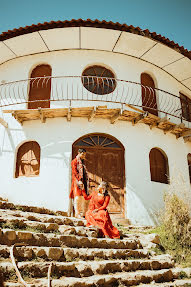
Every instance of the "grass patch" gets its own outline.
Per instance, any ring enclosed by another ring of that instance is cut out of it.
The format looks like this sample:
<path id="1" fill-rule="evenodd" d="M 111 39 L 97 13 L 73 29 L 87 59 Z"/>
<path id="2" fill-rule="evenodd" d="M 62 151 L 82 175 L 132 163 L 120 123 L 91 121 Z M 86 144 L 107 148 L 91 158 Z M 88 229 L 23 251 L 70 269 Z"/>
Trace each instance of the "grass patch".
<path id="1" fill-rule="evenodd" d="M 25 208 L 22 206 L 16 205 L 14 206 L 15 210 L 24 211 L 25 211 Z"/>
<path id="2" fill-rule="evenodd" d="M 183 271 L 181 271 L 178 278 L 180 279 L 184 279 L 187 278 L 187 274 Z"/>
<path id="3" fill-rule="evenodd" d="M 23 229 L 21 230 L 26 230 L 26 225 L 20 221 L 21 222 L 9 222 L 11 223 L 7 222 L 2 222 L 0 223 L 0 227 L 3 229 L 8 229 L 19 230 Z"/>
<path id="4" fill-rule="evenodd" d="M 171 185 L 169 186 L 168 191 L 164 193 L 164 209 L 160 213 L 158 218 L 160 223 L 159 226 L 148 231 L 148 233 L 157 233 L 160 237 L 161 245 L 156 252 L 157 254 L 163 250 L 173 256 L 176 264 L 181 267 L 191 267 L 191 212 L 190 208 L 191 206 L 191 199 L 190 190 L 186 186 L 182 177 L 183 176 L 177 175 L 176 179 L 172 181 Z"/>
<path id="5" fill-rule="evenodd" d="M 14 270 L 10 270 L 10 271 L 3 274 L 4 280 L 7 281 L 12 281 L 17 282 L 18 279 L 15 271 Z"/>
<path id="6" fill-rule="evenodd" d="M 120 223 L 117 223 L 113 225 L 117 228 L 117 229 L 123 233 L 123 235 L 128 234 L 126 235 L 131 234 L 146 234 L 153 233 L 155 232 L 153 228 L 152 227 L 150 228 L 129 228 Z"/>

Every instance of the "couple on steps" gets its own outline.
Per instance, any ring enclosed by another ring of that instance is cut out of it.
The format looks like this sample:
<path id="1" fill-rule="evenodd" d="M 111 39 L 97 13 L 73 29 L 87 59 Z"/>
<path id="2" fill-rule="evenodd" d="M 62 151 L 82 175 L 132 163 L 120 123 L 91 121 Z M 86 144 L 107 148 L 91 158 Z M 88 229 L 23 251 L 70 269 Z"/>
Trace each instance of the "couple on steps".
<path id="1" fill-rule="evenodd" d="M 96 190 L 89 195 L 88 192 L 89 180 L 87 171 L 84 162 L 86 155 L 86 149 L 79 149 L 76 158 L 71 162 L 72 168 L 72 184 L 71 188 L 70 197 L 74 199 L 74 203 L 75 215 L 78 218 L 82 218 L 80 214 L 80 210 L 82 210 L 82 215 L 86 217 L 88 227 L 91 226 L 98 227 L 102 232 L 105 237 L 114 238 L 120 238 L 120 235 L 118 229 L 112 225 L 112 223 L 107 207 L 109 203 L 110 199 L 110 195 L 108 193 L 108 185 L 106 182 L 102 181 Z M 88 210 L 86 213 L 86 207 L 85 200 L 90 200 Z"/>

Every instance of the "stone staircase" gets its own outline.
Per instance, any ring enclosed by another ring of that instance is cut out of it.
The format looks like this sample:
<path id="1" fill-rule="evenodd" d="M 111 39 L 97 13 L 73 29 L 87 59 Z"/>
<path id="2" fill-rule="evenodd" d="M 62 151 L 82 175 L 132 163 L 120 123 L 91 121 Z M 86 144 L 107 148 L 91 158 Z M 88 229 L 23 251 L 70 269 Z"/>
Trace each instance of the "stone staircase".
<path id="1" fill-rule="evenodd" d="M 180 279 L 181 277 L 190 277 L 189 270 L 178 269 L 174 267 L 174 263 L 172 259 L 169 255 L 156 255 L 145 246 L 140 239 L 140 236 L 135 233 L 127 234 L 121 239 L 112 239 L 100 238 L 100 234 L 98 229 L 85 227 L 85 220 L 68 217 L 62 212 L 54 212 L 44 208 L 15 205 L 0 198 L 0 270 L 3 276 L 1 286 L 12 287 L 30 286 L 41 287 L 49 286 L 56 287 L 74 287 L 135 286 L 191 286 L 191 279 Z M 10 250 L 14 251 L 14 257 L 21 275 L 27 284 L 25 285 L 19 282 L 13 263 L 10 258 Z"/>

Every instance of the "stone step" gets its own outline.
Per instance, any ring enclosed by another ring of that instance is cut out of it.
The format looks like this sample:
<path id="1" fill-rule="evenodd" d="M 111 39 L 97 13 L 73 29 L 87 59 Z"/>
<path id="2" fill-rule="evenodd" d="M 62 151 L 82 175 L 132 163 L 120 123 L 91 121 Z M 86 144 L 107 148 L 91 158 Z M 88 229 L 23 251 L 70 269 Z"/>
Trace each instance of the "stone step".
<path id="1" fill-rule="evenodd" d="M 143 287 L 178 287 L 191 287 L 191 279 L 185 279 L 183 280 L 176 280 L 172 282 L 161 283 L 145 284 L 141 284 L 138 286 Z M 22 287 L 24 286 L 18 283 L 5 282 L 3 287 Z M 53 280 L 54 287 L 63 287 L 66 285 L 56 285 L 56 282 L 54 282 L 58 280 Z M 39 285 L 37 286 L 40 287 L 47 286 L 45 282 L 44 281 L 44 285 Z M 34 287 L 37 285 L 31 284 L 30 287 Z M 105 286 L 109 287 L 113 286 L 111 285 L 105 285 Z M 132 286 L 130 285 L 120 285 L 121 286 Z M 118 285 L 113 285 L 114 286 L 120 286 Z M 137 286 L 139 285 L 135 285 L 133 286 Z M 59 283 L 62 284 L 62 282 Z M 43 284 L 43 282 L 41 283 Z M 77 284 L 76 286 L 78 286 Z M 95 286 L 94 284 L 93 286 Z M 101 286 L 100 284 L 99 286 Z"/>
<path id="2" fill-rule="evenodd" d="M 59 225 L 81 226 L 85 226 L 86 222 L 85 220 L 78 219 L 74 217 L 70 217 L 59 215 L 42 214 L 34 212 L 25 211 L 17 210 L 8 210 L 0 209 L 0 217 L 3 218 L 11 217 L 22 218 L 31 221 L 35 221 L 45 223 L 55 223 Z"/>
<path id="3" fill-rule="evenodd" d="M 140 234 L 144 233 L 142 234 L 146 234 L 153 230 L 155 228 L 152 226 L 137 226 L 131 225 L 127 226 L 119 225 L 119 229 L 121 229 L 122 228 L 124 232 L 131 233 Z"/>
<path id="4" fill-rule="evenodd" d="M 142 283 L 148 284 L 154 281 L 155 283 L 162 282 L 168 282 L 173 280 L 173 270 L 169 269 L 165 269 L 161 270 L 145 270 L 130 272 L 119 272 L 111 274 L 98 275 L 94 275 L 87 277 L 80 278 L 70 277 L 62 277 L 59 279 L 53 279 L 51 283 L 51 287 L 101 287 L 124 286 L 129 286 L 138 285 Z M 32 283 L 31 287 L 47 287 L 47 279 L 32 279 L 28 282 Z M 20 287 L 23 285 L 14 283 L 15 285 L 11 283 L 6 282 L 6 287 L 10 287 L 14 286 L 16 287 Z"/>
<path id="5" fill-rule="evenodd" d="M 179 287 L 191 287 L 191 279 L 180 279 L 176 280 L 173 280 L 173 282 L 157 283 L 153 281 L 153 282 L 146 284 L 139 284 L 140 287 Z M 19 283 L 13 282 L 5 282 L 3 287 L 22 287 L 24 286 Z M 58 287 L 63 287 L 67 285 L 62 285 L 64 279 L 60 280 L 59 280 L 61 285 L 58 284 L 58 280 L 53 280 L 53 285 L 51 286 Z M 109 287 L 114 286 L 130 286 L 134 287 L 138 285 L 123 285 L 118 282 L 117 283 L 119 284 L 113 285 L 107 285 L 107 281 L 105 286 Z M 48 286 L 46 284 L 46 280 L 44 279 L 42 280 L 38 280 L 38 282 L 41 281 L 41 282 L 38 286 L 38 287 Z M 37 287 L 37 286 L 36 284 L 31 284 L 30 287 Z M 78 286 L 77 284 L 75 285 L 72 286 Z M 34 281 L 32 280 L 31 280 L 32 282 Z M 84 286 L 84 285 L 80 285 L 82 286 Z M 93 285 L 91 286 L 96 286 L 94 285 Z M 99 285 L 100 287 L 102 286 L 100 285 Z M 88 287 L 90 287 L 89 285 Z"/>
<path id="6" fill-rule="evenodd" d="M 158 287 L 156 286 L 161 287 L 191 287 L 191 279 L 180 279 L 178 280 L 174 280 L 173 282 L 169 282 L 161 283 L 158 284 L 154 282 L 150 284 L 141 284 L 140 287 Z M 133 286 L 135 287 L 137 285 Z"/>
<path id="7" fill-rule="evenodd" d="M 161 256 L 163 257 L 158 256 L 158 258 L 152 259 L 147 259 L 115 260 L 86 261 L 70 262 L 53 262 L 52 271 L 52 275 L 57 278 L 64 277 L 75 277 L 79 278 L 88 277 L 95 275 L 104 275 L 109 273 L 124 272 L 130 272 L 140 270 L 156 270 L 167 269 L 172 268 L 174 264 L 171 259 L 167 257 Z M 49 266 L 51 262 L 46 262 L 42 261 L 38 262 L 34 261 L 27 261 L 25 262 L 19 262 L 17 265 L 22 276 L 25 276 L 25 274 L 32 278 L 42 278 L 47 276 Z M 4 261 L 6 262 L 1 262 L 1 270 L 3 273 L 5 278 L 7 279 L 15 273 L 12 263 Z"/>
<path id="8" fill-rule="evenodd" d="M 70 261 L 83 260 L 113 259 L 113 258 L 117 259 L 140 258 L 149 258 L 150 254 L 148 251 L 141 249 L 137 249 L 133 250 L 129 249 L 115 249 L 85 248 L 72 248 L 50 247 L 26 246 L 21 247 L 17 247 L 15 251 L 15 257 L 20 260 L 42 259 L 41 258 L 48 260 Z M 3 261 L 3 258 L 10 258 L 10 247 L 5 245 L 0 245 L 0 256 Z"/>
<path id="9" fill-rule="evenodd" d="M 117 239 L 101 238 L 85 237 L 73 235 L 59 235 L 48 233 L 37 233 L 26 231 L 16 231 L 12 229 L 0 229 L 0 244 L 10 246 L 16 243 L 25 243 L 32 246 L 62 247 L 91 248 L 104 248 L 109 249 L 107 248 L 120 249 L 137 249 L 142 248 L 139 240 L 123 239 L 125 240 Z"/>
<path id="10" fill-rule="evenodd" d="M 90 228 L 82 226 L 59 225 L 56 223 L 47 223 L 36 221 L 31 221 L 24 218 L 11 216 L 6 216 L 8 217 L 0 217 L 0 226 L 4 228 L 4 229 L 8 228 L 12 228 L 37 232 L 42 232 L 49 233 L 53 232 L 53 233 L 69 235 L 75 235 L 87 237 L 93 237 L 97 238 L 99 234 L 99 229 L 97 228 Z"/>
<path id="11" fill-rule="evenodd" d="M 111 219 L 114 224 L 118 224 L 124 226 L 122 227 L 127 226 L 129 226 L 131 224 L 129 220 L 130 219 L 121 218 L 117 218 L 116 215 L 112 214 L 111 215 Z"/>
<path id="12" fill-rule="evenodd" d="M 136 230 L 142 229 L 146 230 L 154 228 L 154 226 L 150 226 L 138 225 L 130 225 L 124 228 L 133 229 L 138 229 Z"/>
<path id="13" fill-rule="evenodd" d="M 31 206 L 21 205 L 16 204 L 9 202 L 5 200 L 0 200 L 0 209 L 20 210 L 29 212 L 33 212 L 42 214 L 57 215 L 62 215 L 67 216 L 67 213 L 62 211 L 53 211 L 49 209 L 42 207 Z"/>

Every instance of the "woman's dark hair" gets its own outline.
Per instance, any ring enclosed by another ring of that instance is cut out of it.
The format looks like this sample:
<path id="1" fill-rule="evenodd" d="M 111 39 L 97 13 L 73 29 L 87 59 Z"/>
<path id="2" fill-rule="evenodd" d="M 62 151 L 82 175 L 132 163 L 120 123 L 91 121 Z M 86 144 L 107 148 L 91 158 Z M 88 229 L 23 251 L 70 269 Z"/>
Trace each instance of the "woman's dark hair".
<path id="1" fill-rule="evenodd" d="M 108 191 L 107 188 L 104 192 L 104 197 L 108 195 Z"/>
<path id="2" fill-rule="evenodd" d="M 83 148 L 79 148 L 78 151 L 78 153 L 85 153 L 87 151 Z"/>
<path id="3" fill-rule="evenodd" d="M 99 183 L 105 186 L 104 196 L 107 196 L 108 194 L 109 183 L 105 181 L 101 181 L 103 182 Z"/>

